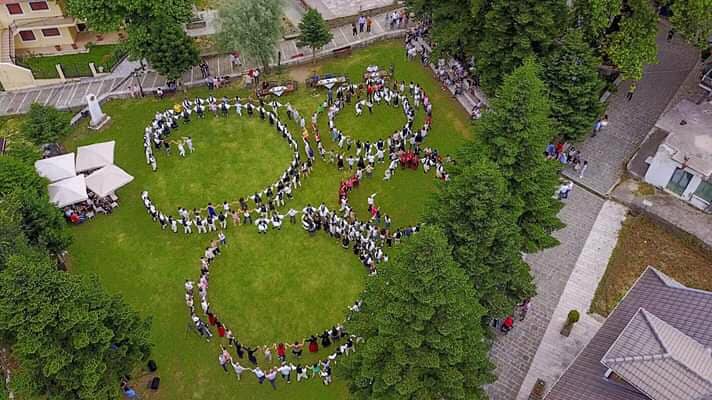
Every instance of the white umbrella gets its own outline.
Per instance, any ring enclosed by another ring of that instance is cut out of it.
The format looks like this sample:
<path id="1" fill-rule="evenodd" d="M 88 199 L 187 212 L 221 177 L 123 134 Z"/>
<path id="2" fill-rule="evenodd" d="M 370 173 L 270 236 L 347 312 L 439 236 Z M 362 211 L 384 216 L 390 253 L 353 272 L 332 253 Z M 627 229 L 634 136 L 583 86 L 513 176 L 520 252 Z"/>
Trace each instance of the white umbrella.
<path id="1" fill-rule="evenodd" d="M 84 175 L 79 175 L 74 177 L 68 178 L 48 185 L 48 189 L 50 202 L 61 208 L 65 206 L 88 200 Z"/>
<path id="2" fill-rule="evenodd" d="M 50 182 L 54 182 L 71 177 L 76 176 L 75 165 L 75 153 L 70 153 L 44 159 L 37 160 L 34 165 L 37 172 L 40 176 L 47 178 Z"/>
<path id="3" fill-rule="evenodd" d="M 89 175 L 86 179 L 86 186 L 100 197 L 104 197 L 132 181 L 134 177 L 130 175 L 116 165 L 107 165 Z"/>
<path id="4" fill-rule="evenodd" d="M 76 165 L 76 171 L 80 172 L 100 168 L 104 166 L 113 164 L 114 160 L 114 153 L 115 141 L 98 143 L 77 148 Z"/>

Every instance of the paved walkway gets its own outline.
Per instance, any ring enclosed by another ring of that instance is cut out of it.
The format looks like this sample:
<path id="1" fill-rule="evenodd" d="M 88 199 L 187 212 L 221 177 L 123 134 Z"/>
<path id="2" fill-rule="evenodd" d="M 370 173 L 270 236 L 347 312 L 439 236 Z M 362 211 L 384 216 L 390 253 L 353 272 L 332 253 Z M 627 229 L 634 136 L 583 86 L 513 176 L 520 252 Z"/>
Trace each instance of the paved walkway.
<path id="1" fill-rule="evenodd" d="M 561 295 L 578 260 L 604 202 L 603 199 L 580 187 L 575 187 L 558 215 L 567 226 L 553 235 L 562 242 L 559 246 L 525 256 L 532 270 L 538 293 L 531 301 L 531 308 L 524 322 L 515 322 L 514 328 L 508 335 L 499 337 L 494 343 L 490 356 L 496 366 L 497 381 L 487 388 L 491 400 L 515 400 L 537 350 L 557 306 Z"/>
<path id="2" fill-rule="evenodd" d="M 628 210 L 627 208 L 613 201 L 606 201 L 601 209 L 572 272 L 535 356 L 531 366 L 516 398 L 520 400 L 526 400 L 538 378 L 546 382 L 546 392 L 550 389 L 577 355 L 588 343 L 602 325 L 603 317 L 587 313 L 599 282 L 606 270 L 609 259 L 617 243 L 619 233 Z M 561 336 L 560 331 L 567 319 L 568 311 L 577 309 L 582 317 L 573 329 L 569 337 Z"/>
<path id="3" fill-rule="evenodd" d="M 86 105 L 85 95 L 92 93 L 101 99 L 115 93 L 127 93 L 129 85 L 136 84 L 133 78 L 128 79 L 131 72 L 130 68 L 125 68 L 118 73 L 96 78 L 87 78 L 58 85 L 46 86 L 23 91 L 7 92 L 0 92 L 0 116 L 25 113 L 33 102 L 49 105 L 62 109 L 78 111 Z M 348 46 L 359 46 L 375 40 L 391 38 L 405 33 L 406 29 L 391 30 L 383 26 L 385 13 L 374 17 L 371 34 L 362 33 L 355 37 L 352 34 L 350 24 L 332 29 L 333 39 L 319 52 L 320 56 L 329 55 L 335 49 Z M 205 58 L 213 76 L 238 76 L 250 65 L 256 65 L 248 61 L 242 69 L 232 66 L 228 55 L 219 55 Z M 311 57 L 311 50 L 297 47 L 296 40 L 284 40 L 279 43 L 279 48 L 282 54 L 282 65 L 309 61 Z M 140 77 L 144 91 L 152 91 L 161 86 L 165 87 L 166 78 L 151 70 Z M 199 67 L 196 66 L 182 76 L 185 86 L 191 86 L 201 84 L 203 80 Z"/>
<path id="4" fill-rule="evenodd" d="M 667 42 L 666 36 L 670 26 L 665 20 L 659 24 L 657 41 L 659 63 L 647 66 L 642 80 L 638 83 L 636 91 L 631 102 L 625 99 L 630 82 L 624 83 L 608 101 L 609 126 L 594 137 L 589 137 L 577 147 L 589 164 L 584 177 L 580 179 L 573 169 L 564 170 L 565 175 L 576 182 L 602 195 L 608 195 L 622 175 L 625 163 L 631 158 L 662 112 L 694 66 L 699 58 L 699 53 L 684 42 L 682 38 L 677 37 L 671 42 Z"/>

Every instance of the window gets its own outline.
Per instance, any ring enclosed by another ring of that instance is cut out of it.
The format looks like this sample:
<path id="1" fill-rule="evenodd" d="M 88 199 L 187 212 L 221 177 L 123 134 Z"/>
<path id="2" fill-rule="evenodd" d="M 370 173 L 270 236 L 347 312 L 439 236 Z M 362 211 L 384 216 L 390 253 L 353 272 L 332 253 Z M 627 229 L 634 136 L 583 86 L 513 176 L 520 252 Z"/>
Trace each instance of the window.
<path id="1" fill-rule="evenodd" d="M 677 168 L 673 174 L 666 188 L 678 195 L 682 195 L 689 183 L 693 175 L 681 168 Z"/>
<path id="2" fill-rule="evenodd" d="M 20 37 L 21 37 L 23 41 L 32 41 L 36 40 L 35 36 L 33 31 L 29 30 L 19 31 Z"/>
<path id="3" fill-rule="evenodd" d="M 9 14 L 14 15 L 23 14 L 22 6 L 18 3 L 9 3 L 11 4 L 6 4 L 6 8 L 7 8 Z"/>
<path id="4" fill-rule="evenodd" d="M 30 3 L 29 1 L 30 8 L 34 11 L 48 10 L 49 9 L 48 4 L 46 1 L 31 1 Z"/>
<path id="5" fill-rule="evenodd" d="M 58 28 L 46 28 L 41 30 L 44 37 L 53 37 L 60 36 L 61 34 Z"/>
<path id="6" fill-rule="evenodd" d="M 704 181 L 702 181 L 697 188 L 694 194 L 698 197 L 710 203 L 712 203 L 712 183 Z"/>

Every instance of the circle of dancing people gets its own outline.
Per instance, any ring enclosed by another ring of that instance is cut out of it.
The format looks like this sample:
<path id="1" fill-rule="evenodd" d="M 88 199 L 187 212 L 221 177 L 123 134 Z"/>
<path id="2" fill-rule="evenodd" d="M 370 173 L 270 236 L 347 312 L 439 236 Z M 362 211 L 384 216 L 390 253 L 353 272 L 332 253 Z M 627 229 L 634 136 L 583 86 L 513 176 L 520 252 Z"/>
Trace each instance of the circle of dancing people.
<path id="1" fill-rule="evenodd" d="M 320 333 L 313 334 L 301 340 L 275 343 L 271 345 L 253 346 L 240 342 L 233 331 L 222 322 L 208 301 L 208 292 L 211 267 L 217 256 L 221 255 L 221 247 L 227 246 L 227 239 L 222 232 L 212 241 L 200 258 L 200 277 L 197 283 L 188 279 L 184 282 L 185 300 L 191 320 L 189 328 L 210 342 L 216 334 L 228 342 L 221 341 L 218 356 L 219 364 L 227 374 L 231 369 L 239 381 L 246 371 L 252 372 L 259 383 L 269 382 L 273 389 L 277 390 L 277 377 L 281 376 L 286 383 L 291 383 L 293 374 L 298 382 L 309 379 L 321 379 L 324 385 L 330 384 L 333 378 L 332 367 L 338 358 L 349 355 L 355 351 L 355 344 L 363 340 L 353 335 L 349 335 L 340 323 Z M 311 364 L 301 361 L 304 351 L 313 354 L 318 352 L 320 348 L 330 350 L 328 356 Z M 277 365 L 261 368 L 258 363 L 257 354 L 262 354 L 264 362 L 271 365 L 277 360 Z M 349 314 L 360 311 L 362 304 L 357 300 L 349 309 Z M 195 307 L 196 292 L 203 318 L 197 315 Z"/>

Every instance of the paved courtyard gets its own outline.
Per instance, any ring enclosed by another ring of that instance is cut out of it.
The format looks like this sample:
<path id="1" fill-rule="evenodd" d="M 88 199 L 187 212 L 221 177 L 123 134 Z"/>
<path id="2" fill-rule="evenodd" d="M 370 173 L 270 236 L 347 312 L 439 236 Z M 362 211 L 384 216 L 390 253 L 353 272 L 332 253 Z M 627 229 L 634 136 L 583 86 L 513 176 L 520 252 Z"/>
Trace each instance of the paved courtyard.
<path id="1" fill-rule="evenodd" d="M 587 160 L 589 164 L 584 177 L 580 179 L 574 170 L 563 171 L 565 175 L 576 182 L 602 195 L 609 194 L 624 171 L 624 165 L 633 155 L 656 121 L 696 63 L 699 58 L 698 52 L 683 42 L 682 38 L 676 36 L 672 42 L 667 42 L 666 37 L 670 25 L 664 21 L 659 24 L 657 41 L 659 63 L 647 66 L 642 80 L 638 83 L 636 91 L 631 101 L 625 99 L 630 82 L 626 82 L 618 88 L 618 92 L 609 98 L 608 108 L 609 126 L 594 137 L 588 137 L 583 143 L 576 146 L 582 153 L 582 159 Z"/>
<path id="2" fill-rule="evenodd" d="M 357 15 L 359 13 L 363 10 L 373 9 L 388 6 L 396 2 L 393 0 L 303 0 L 308 6 L 317 9 L 323 16 L 327 20 L 347 16 Z"/>

